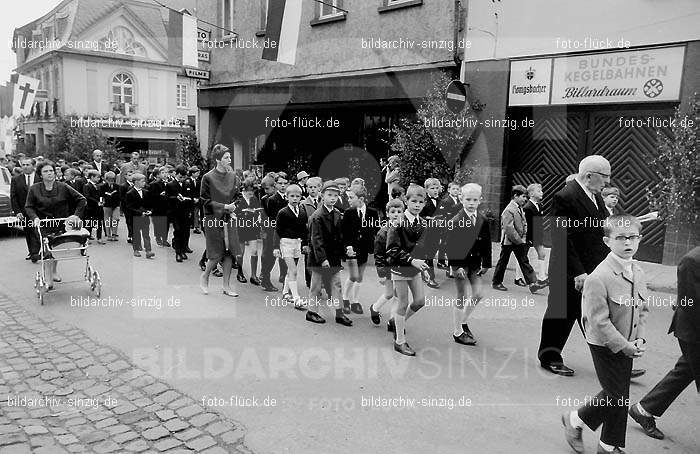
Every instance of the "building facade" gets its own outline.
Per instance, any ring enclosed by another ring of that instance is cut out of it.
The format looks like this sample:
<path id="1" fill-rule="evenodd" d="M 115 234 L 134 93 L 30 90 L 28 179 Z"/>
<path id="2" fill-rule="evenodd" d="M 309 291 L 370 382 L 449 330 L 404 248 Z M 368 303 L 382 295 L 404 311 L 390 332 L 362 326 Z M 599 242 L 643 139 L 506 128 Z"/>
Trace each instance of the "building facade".
<path id="1" fill-rule="evenodd" d="M 514 184 L 543 183 L 546 207 L 550 206 L 548 197 L 563 187 L 565 178 L 576 171 L 579 159 L 591 154 L 601 154 L 612 163 L 612 184 L 621 190 L 621 206 L 628 212 L 639 216 L 650 211 L 646 192 L 659 180 L 649 163 L 657 153 L 657 133 L 670 134 L 668 119 L 676 108 L 700 90 L 700 32 L 696 26 L 700 4 L 691 0 L 677 0 L 672 9 L 661 3 L 626 0 L 617 2 L 589 1 L 584 8 L 571 8 L 563 2 L 552 0 L 534 0 L 526 2 L 469 2 L 467 35 L 473 50 L 465 55 L 464 76 L 474 99 L 485 101 L 486 106 L 478 115 L 482 122 L 490 118 L 506 118 L 513 122 L 503 128 L 484 128 L 469 157 L 477 161 L 487 158 L 495 165 L 488 170 L 491 178 L 502 181 L 501 205 L 507 201 L 507 188 Z M 645 260 L 673 262 L 679 248 L 664 222 L 650 222 L 644 226 L 644 237 L 638 257 Z M 525 119 L 532 122 L 532 127 L 521 127 Z"/>
<path id="2" fill-rule="evenodd" d="M 49 100 L 35 102 L 31 114 L 20 123 L 26 142 L 33 144 L 39 152 L 49 146 L 59 115 L 69 119 L 73 124 L 98 127 L 107 135 L 116 139 L 124 152 L 143 151 L 154 157 L 160 157 L 173 152 L 175 140 L 182 132 L 191 131 L 196 122 L 196 100 L 197 80 L 186 76 L 184 68 L 172 55 L 173 40 L 169 33 L 169 12 L 151 2 L 132 0 L 64 0 L 49 13 L 14 31 L 13 48 L 17 55 L 17 72 L 41 80 L 39 90 L 45 90 Z"/>
<path id="3" fill-rule="evenodd" d="M 203 147 L 219 141 L 232 148 L 235 166 L 245 168 L 257 164 L 265 165 L 265 169 L 303 169 L 327 178 L 353 174 L 360 167 L 370 187 L 377 188 L 381 177 L 379 159 L 387 157 L 388 147 L 381 139 L 384 129 L 392 127 L 398 118 L 413 113 L 430 87 L 433 76 L 445 71 L 457 77 L 459 68 L 454 61 L 454 52 L 447 48 L 461 22 L 455 19 L 455 2 L 451 0 L 376 0 L 357 2 L 337 0 L 320 3 L 304 0 L 295 66 L 260 59 L 266 40 L 266 0 L 212 0 L 198 2 L 198 18 L 224 26 L 239 34 L 235 44 L 211 50 L 210 80 L 199 88 L 198 103 L 200 110 L 200 139 Z M 212 29 L 212 40 L 231 42 L 225 31 Z M 346 9 L 348 13 L 332 8 L 328 3 Z M 206 50 L 210 43 L 202 42 L 199 48 Z"/>

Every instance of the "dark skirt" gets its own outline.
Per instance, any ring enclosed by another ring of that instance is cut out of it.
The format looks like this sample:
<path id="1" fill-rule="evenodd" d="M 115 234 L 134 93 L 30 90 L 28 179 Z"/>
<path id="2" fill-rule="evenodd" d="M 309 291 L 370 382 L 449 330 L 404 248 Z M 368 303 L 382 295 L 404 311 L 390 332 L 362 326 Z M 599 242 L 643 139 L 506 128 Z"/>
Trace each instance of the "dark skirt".
<path id="1" fill-rule="evenodd" d="M 224 221 L 216 218 L 212 215 L 205 215 L 203 222 L 204 232 L 206 240 L 206 247 L 207 259 L 212 260 L 219 260 L 226 255 L 235 256 L 240 254 L 240 248 L 237 228 L 235 226 L 235 221 L 231 221 L 226 224 L 226 229 L 228 232 L 228 249 L 227 251 L 224 235 Z"/>

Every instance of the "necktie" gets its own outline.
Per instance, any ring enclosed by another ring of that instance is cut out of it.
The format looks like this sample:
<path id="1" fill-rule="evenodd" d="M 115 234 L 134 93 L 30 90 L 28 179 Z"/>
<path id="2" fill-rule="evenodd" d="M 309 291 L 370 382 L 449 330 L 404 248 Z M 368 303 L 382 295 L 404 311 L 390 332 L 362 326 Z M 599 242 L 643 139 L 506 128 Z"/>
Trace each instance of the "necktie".
<path id="1" fill-rule="evenodd" d="M 474 226 L 475 226 L 476 222 L 476 216 L 474 214 L 470 214 L 469 217 L 470 217 L 471 225 Z"/>
<path id="2" fill-rule="evenodd" d="M 298 217 L 298 209 L 297 207 L 293 207 L 292 209 L 295 216 L 296 217 Z"/>

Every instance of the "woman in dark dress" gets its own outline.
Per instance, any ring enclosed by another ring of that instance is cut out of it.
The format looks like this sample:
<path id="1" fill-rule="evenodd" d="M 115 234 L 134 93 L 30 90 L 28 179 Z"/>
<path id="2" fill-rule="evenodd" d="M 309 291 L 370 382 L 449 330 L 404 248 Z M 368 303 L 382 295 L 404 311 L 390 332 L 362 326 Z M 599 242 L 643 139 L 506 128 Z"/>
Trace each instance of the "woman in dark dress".
<path id="1" fill-rule="evenodd" d="M 64 223 L 79 226 L 87 203 L 84 196 L 67 184 L 57 181 L 54 164 L 47 160 L 40 163 L 37 167 L 37 171 L 41 176 L 42 180 L 29 188 L 25 206 L 27 217 L 33 222 L 39 219 L 69 218 Z M 43 235 L 49 237 L 62 234 L 66 229 L 62 222 L 44 224 L 41 230 Z M 61 279 L 56 273 L 58 263 L 54 260 L 49 260 L 47 268 L 47 279 L 49 289 L 53 289 L 53 281 L 60 283 Z"/>
<path id="2" fill-rule="evenodd" d="M 203 224 L 206 243 L 207 265 L 200 278 L 200 287 L 204 293 L 208 295 L 208 282 L 210 274 L 221 260 L 223 267 L 223 291 L 225 295 L 236 297 L 237 293 L 230 288 L 230 281 L 233 259 L 240 254 L 240 248 L 236 225 L 235 210 L 236 206 L 235 202 L 238 191 L 238 181 L 231 167 L 231 155 L 227 147 L 217 143 L 212 150 L 212 156 L 216 162 L 215 168 L 206 173 L 202 179 L 200 194 L 200 198 L 204 212 Z"/>

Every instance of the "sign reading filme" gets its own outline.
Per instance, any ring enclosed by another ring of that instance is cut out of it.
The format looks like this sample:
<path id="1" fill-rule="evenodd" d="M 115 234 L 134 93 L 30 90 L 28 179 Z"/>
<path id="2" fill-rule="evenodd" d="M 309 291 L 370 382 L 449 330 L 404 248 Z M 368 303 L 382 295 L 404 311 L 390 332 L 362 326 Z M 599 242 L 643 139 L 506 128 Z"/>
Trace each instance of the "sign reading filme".
<path id="1" fill-rule="evenodd" d="M 554 58 L 553 71 L 551 104 L 584 104 L 675 101 L 679 100 L 685 46 L 630 51 L 598 53 L 558 58 Z"/>

